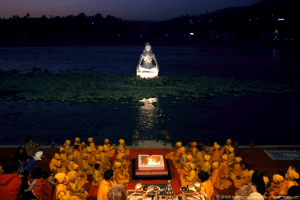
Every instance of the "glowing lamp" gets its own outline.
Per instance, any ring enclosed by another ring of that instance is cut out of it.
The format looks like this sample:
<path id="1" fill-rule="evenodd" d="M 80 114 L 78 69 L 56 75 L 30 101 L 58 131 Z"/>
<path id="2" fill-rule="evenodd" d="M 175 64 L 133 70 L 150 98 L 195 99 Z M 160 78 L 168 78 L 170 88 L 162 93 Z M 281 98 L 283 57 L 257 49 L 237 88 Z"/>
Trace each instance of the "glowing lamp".
<path id="1" fill-rule="evenodd" d="M 190 33 L 190 35 L 194 35 L 194 33 Z"/>
<path id="2" fill-rule="evenodd" d="M 284 21 L 286 19 L 282 18 L 278 18 L 278 21 Z"/>

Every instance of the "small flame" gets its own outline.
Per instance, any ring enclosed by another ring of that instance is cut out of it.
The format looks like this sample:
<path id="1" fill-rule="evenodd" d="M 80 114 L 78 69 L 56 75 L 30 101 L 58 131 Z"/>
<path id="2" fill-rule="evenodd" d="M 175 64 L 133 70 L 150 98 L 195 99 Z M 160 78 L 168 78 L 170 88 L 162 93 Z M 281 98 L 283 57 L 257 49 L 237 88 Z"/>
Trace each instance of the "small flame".
<path id="1" fill-rule="evenodd" d="M 154 157 L 153 159 L 151 155 L 148 159 L 148 165 L 161 165 L 160 159 L 158 162 Z"/>

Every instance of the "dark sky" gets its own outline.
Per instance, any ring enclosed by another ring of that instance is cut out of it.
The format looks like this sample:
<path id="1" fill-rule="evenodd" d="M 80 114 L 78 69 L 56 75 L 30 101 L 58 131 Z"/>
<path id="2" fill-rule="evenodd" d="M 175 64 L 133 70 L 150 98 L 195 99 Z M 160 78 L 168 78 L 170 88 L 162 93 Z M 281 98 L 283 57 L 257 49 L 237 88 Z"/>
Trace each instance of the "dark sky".
<path id="1" fill-rule="evenodd" d="M 30 13 L 30 17 L 40 17 L 43 15 L 50 16 L 48 15 L 57 16 L 77 15 L 83 11 L 88 16 L 92 16 L 98 13 L 102 14 L 103 18 L 109 15 L 128 20 L 152 20 L 154 21 L 171 19 L 178 16 L 187 14 L 191 15 L 204 14 L 204 13 L 230 7 L 245 6 L 251 5 L 260 1 L 261 0 L 0 0 L 0 18 L 9 18 L 16 14 L 22 17 L 29 13 Z"/>

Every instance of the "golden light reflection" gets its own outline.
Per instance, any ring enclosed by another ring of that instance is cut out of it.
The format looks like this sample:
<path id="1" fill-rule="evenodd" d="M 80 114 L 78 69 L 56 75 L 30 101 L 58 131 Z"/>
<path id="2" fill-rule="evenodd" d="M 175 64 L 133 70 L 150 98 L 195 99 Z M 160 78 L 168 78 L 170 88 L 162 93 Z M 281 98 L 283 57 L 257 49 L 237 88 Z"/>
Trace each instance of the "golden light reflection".
<path id="1" fill-rule="evenodd" d="M 137 76 L 138 76 L 142 78 L 153 78 L 158 77 L 158 71 L 156 70 L 151 71 L 147 71 L 137 70 Z"/>

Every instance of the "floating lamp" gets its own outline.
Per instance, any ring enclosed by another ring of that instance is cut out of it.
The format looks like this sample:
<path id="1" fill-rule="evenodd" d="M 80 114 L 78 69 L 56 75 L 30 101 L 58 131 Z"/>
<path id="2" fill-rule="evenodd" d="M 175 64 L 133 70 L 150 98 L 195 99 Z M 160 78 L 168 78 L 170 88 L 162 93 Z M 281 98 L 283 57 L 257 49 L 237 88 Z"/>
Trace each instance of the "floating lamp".
<path id="1" fill-rule="evenodd" d="M 38 142 L 36 142 L 36 146 L 40 147 L 42 144 Z"/>
<path id="2" fill-rule="evenodd" d="M 239 146 L 238 141 L 235 141 L 234 144 L 235 147 L 238 147 Z"/>
<path id="3" fill-rule="evenodd" d="M 52 147 L 54 147 L 56 144 L 55 140 L 54 142 L 53 140 L 50 145 Z"/>
<path id="4" fill-rule="evenodd" d="M 253 140 L 250 144 L 250 147 L 255 147 L 255 144 Z"/>
<path id="5" fill-rule="evenodd" d="M 138 134 L 141 133 L 137 130 L 133 132 L 136 134 Z"/>
<path id="6" fill-rule="evenodd" d="M 165 138 L 168 139 L 170 139 L 170 135 L 168 134 L 166 134 Z"/>
<path id="7" fill-rule="evenodd" d="M 160 132 L 163 134 L 167 134 L 169 132 L 165 130 L 164 130 Z"/>

